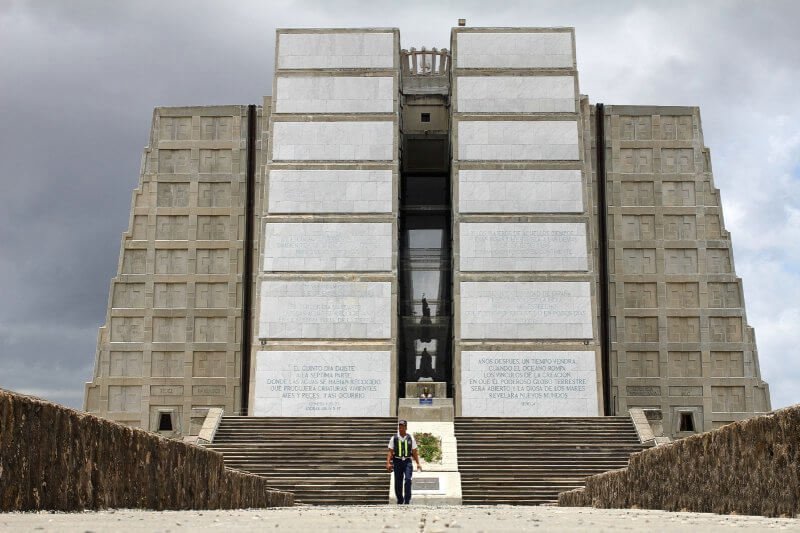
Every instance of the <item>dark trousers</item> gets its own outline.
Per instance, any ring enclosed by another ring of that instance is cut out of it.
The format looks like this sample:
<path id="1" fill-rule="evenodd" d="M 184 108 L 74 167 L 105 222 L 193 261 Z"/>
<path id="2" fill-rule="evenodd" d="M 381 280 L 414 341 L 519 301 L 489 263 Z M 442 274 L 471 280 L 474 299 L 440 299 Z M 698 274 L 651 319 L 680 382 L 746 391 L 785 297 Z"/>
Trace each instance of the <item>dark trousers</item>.
<path id="1" fill-rule="evenodd" d="M 394 458 L 393 461 L 394 483 L 395 494 L 397 499 L 397 504 L 409 504 L 411 499 L 411 492 L 413 469 L 413 464 L 411 458 L 402 459 Z"/>

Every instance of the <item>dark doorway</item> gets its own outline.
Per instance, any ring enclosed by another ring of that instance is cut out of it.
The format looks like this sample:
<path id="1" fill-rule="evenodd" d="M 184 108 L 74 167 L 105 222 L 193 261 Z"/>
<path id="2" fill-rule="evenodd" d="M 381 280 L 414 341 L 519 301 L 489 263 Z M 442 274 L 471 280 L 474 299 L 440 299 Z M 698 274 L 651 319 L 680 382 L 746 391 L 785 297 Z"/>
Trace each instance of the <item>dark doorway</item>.
<path id="1" fill-rule="evenodd" d="M 401 184 L 400 218 L 399 311 L 399 385 L 402 397 L 405 382 L 428 381 L 447 382 L 449 392 L 452 380 L 452 309 L 451 240 L 451 221 L 449 168 L 439 162 L 448 161 L 448 155 L 437 152 L 448 149 L 441 139 L 431 139 L 429 144 L 416 138 L 414 143 L 405 143 L 404 161 Z M 409 168 L 408 162 L 417 160 L 424 153 L 425 164 Z M 417 151 L 416 156 L 408 151 Z"/>

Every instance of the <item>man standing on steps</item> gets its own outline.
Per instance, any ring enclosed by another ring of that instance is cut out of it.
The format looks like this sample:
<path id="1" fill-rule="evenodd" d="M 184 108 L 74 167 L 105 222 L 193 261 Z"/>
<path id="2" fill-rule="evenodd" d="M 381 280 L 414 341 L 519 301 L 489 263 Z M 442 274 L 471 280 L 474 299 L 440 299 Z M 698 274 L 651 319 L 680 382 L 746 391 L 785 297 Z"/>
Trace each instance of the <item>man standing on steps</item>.
<path id="1" fill-rule="evenodd" d="M 413 436 L 407 433 L 407 420 L 398 420 L 398 432 L 389 439 L 386 468 L 389 472 L 394 471 L 394 488 L 398 504 L 409 504 L 411 499 L 411 490 L 413 469 L 412 458 L 416 463 L 418 470 L 422 471 L 418 455 L 417 444 Z"/>

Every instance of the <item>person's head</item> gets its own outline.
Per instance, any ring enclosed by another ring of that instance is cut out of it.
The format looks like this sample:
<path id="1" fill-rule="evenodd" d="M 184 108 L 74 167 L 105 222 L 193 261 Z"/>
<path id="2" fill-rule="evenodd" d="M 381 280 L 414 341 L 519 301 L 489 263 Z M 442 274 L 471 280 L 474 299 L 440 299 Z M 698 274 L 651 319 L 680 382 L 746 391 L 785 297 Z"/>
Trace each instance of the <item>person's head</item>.
<path id="1" fill-rule="evenodd" d="M 398 431 L 401 436 L 405 436 L 407 429 L 407 421 L 405 420 L 399 420 L 398 423 Z"/>

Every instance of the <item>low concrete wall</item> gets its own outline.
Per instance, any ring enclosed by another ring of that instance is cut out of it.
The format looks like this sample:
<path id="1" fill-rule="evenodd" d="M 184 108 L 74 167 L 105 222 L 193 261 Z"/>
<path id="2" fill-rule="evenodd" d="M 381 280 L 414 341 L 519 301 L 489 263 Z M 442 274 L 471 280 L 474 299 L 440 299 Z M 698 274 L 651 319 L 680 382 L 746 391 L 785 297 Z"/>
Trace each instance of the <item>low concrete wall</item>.
<path id="1" fill-rule="evenodd" d="M 203 448 L 168 439 L 41 400 L 0 390 L 0 511 L 58 510 L 63 511 L 109 508 L 184 509 L 226 509 L 293 505 L 293 494 L 269 489 L 265 478 L 225 468 L 220 454 Z"/>
<path id="2" fill-rule="evenodd" d="M 770 516 L 795 516 L 800 514 L 800 404 L 765 415 L 734 423 L 712 431 L 633 454 L 628 467 L 587 478 L 586 487 L 563 493 L 559 497 L 559 506 L 590 506 L 602 508 L 639 508 L 685 511 L 746 514 Z"/>

